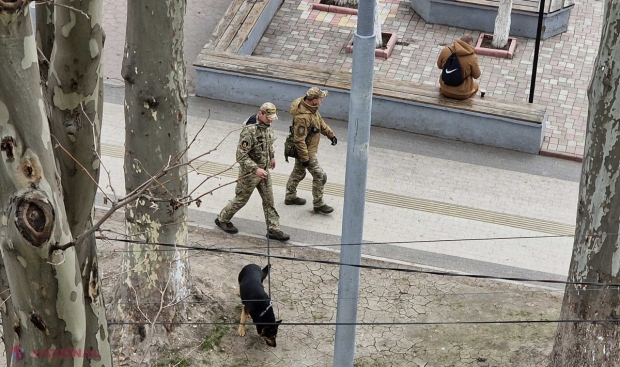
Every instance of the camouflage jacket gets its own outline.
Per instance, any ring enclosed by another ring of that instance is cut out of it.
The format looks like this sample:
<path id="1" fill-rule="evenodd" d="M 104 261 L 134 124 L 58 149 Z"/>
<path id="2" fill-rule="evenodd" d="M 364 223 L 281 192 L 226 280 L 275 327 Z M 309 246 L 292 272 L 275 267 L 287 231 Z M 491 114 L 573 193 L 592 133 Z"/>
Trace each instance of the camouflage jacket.
<path id="1" fill-rule="evenodd" d="M 241 132 L 236 154 L 236 159 L 240 166 L 240 174 L 254 173 L 258 168 L 269 169 L 271 159 L 275 157 L 274 152 L 273 144 L 275 137 L 272 127 L 259 122 L 255 124 L 246 125 Z"/>
<path id="2" fill-rule="evenodd" d="M 318 111 L 318 107 L 308 105 L 301 97 L 292 102 L 290 112 L 293 116 L 293 138 L 299 159 L 303 162 L 307 161 L 317 153 L 320 140 L 320 133 L 331 139 L 335 135 L 328 125 L 324 121 Z"/>

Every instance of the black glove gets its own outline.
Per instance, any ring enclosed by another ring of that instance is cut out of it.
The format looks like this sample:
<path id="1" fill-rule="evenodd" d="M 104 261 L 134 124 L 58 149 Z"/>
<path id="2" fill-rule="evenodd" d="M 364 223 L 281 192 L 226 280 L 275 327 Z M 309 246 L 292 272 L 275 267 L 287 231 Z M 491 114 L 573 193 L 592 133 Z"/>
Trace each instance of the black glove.
<path id="1" fill-rule="evenodd" d="M 337 144 L 337 139 L 335 136 L 331 138 L 332 143 L 331 145 L 333 146 Z"/>
<path id="2" fill-rule="evenodd" d="M 301 162 L 302 166 L 307 167 L 309 166 L 309 161 L 310 160 Z"/>

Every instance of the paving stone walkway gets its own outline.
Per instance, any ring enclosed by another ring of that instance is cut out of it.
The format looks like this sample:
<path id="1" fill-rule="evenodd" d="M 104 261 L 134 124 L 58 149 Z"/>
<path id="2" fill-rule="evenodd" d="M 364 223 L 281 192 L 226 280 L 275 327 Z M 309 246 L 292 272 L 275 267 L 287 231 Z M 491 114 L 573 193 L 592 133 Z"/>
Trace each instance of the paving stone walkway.
<path id="1" fill-rule="evenodd" d="M 587 124 L 587 89 L 592 72 L 592 67 L 597 54 L 603 15 L 603 1 L 588 0 L 576 3 L 571 13 L 568 31 L 564 33 L 541 42 L 534 101 L 548 106 L 549 117 L 542 149 L 577 156 L 583 156 L 585 132 Z M 312 67 L 325 67 L 350 71 L 352 64 L 352 54 L 346 54 L 345 47 L 355 31 L 357 16 L 312 10 L 312 2 L 305 0 L 285 0 L 273 19 L 253 55 L 296 61 Z M 464 33 L 470 32 L 476 39 L 481 32 L 440 25 L 428 24 L 411 9 L 409 1 L 380 0 L 382 31 L 393 32 L 398 35 L 398 43 L 389 59 L 375 58 L 375 75 L 401 80 L 438 86 L 439 71 L 436 67 L 436 58 L 441 49 Z M 479 56 L 482 73 L 480 83 L 489 95 L 514 100 L 527 101 L 529 96 L 535 41 L 519 37 L 513 59 L 503 59 L 487 56 Z"/>

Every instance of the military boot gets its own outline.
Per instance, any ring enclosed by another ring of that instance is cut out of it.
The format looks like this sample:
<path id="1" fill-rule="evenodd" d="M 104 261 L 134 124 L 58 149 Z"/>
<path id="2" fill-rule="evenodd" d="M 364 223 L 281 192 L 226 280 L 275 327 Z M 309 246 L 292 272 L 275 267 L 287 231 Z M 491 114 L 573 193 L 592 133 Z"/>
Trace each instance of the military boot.
<path id="1" fill-rule="evenodd" d="M 332 213 L 334 209 L 331 207 L 325 204 L 322 206 L 318 207 L 314 207 L 314 212 L 319 213 L 323 213 L 325 214 Z"/>
<path id="2" fill-rule="evenodd" d="M 305 199 L 297 197 L 293 198 L 295 199 L 285 199 L 285 205 L 305 205 L 306 201 Z"/>
<path id="3" fill-rule="evenodd" d="M 281 241 L 288 241 L 290 238 L 290 236 L 282 231 L 280 230 L 269 230 L 269 231 L 266 236 L 267 237 L 271 239 L 273 239 Z"/>
<path id="4" fill-rule="evenodd" d="M 230 234 L 234 234 L 238 233 L 238 229 L 230 222 L 226 223 L 221 223 L 218 218 L 215 219 L 215 224 L 224 231 Z"/>

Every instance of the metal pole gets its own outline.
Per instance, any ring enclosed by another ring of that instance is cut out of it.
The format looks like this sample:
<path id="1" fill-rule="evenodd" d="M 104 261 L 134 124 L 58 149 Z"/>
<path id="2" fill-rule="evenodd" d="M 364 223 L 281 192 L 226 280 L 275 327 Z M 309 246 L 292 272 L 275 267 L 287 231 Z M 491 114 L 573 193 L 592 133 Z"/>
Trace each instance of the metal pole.
<path id="1" fill-rule="evenodd" d="M 538 22 L 536 38 L 534 53 L 532 75 L 530 87 L 529 103 L 533 103 L 533 100 L 535 88 L 535 84 L 537 72 L 537 67 L 539 55 L 539 51 L 541 38 L 543 18 L 544 14 L 545 0 L 541 0 L 540 2 L 538 18 Z"/>
<path id="2" fill-rule="evenodd" d="M 361 244 L 363 239 L 363 231 L 368 154 L 370 134 L 374 64 L 374 56 L 376 41 L 374 30 L 374 13 L 376 6 L 376 0 L 359 0 L 357 30 L 354 36 L 354 46 L 349 109 L 348 142 L 346 166 L 344 203 L 341 244 Z M 333 367 L 352 367 L 354 363 L 357 313 L 360 276 L 360 268 L 341 265 L 339 272 L 338 295 L 334 356 Z M 341 246 L 340 262 L 346 264 L 361 264 L 361 245 L 359 246 Z"/>

